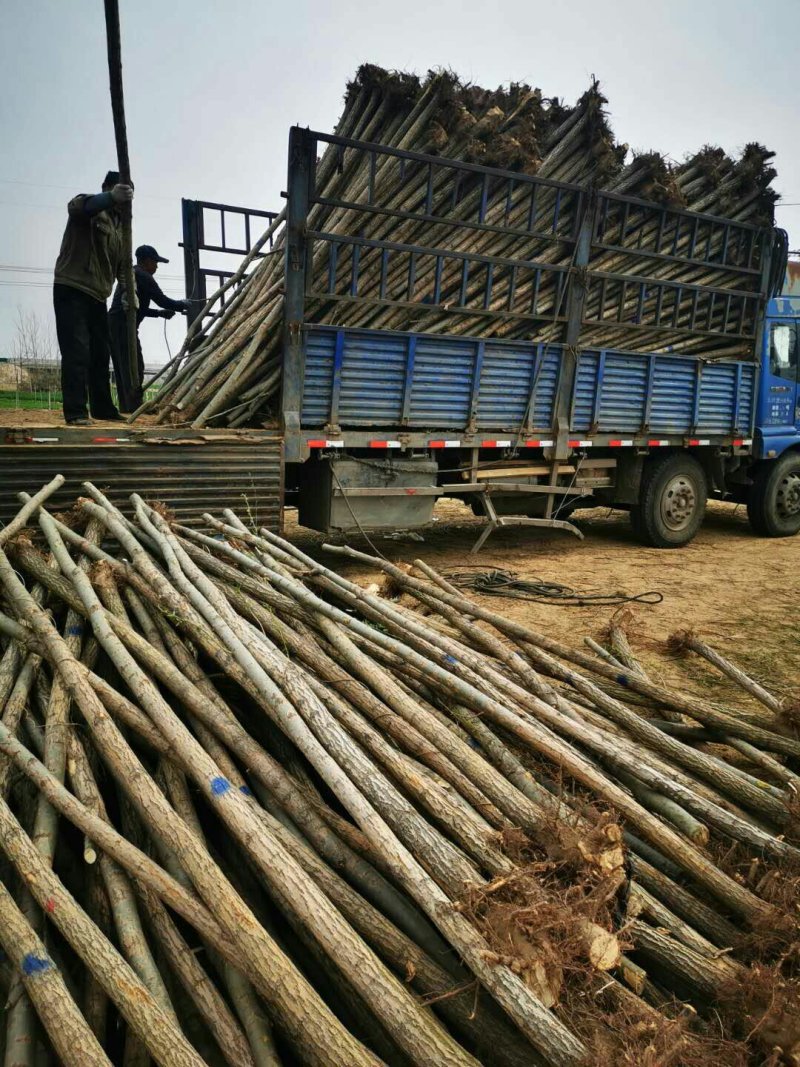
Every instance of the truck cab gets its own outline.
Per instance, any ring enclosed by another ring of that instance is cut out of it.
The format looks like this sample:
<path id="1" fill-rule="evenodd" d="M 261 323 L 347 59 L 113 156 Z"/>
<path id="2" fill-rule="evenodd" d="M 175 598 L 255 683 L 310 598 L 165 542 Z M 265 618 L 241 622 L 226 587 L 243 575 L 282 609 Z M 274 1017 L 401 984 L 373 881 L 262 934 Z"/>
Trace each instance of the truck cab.
<path id="1" fill-rule="evenodd" d="M 789 536 L 800 532 L 800 378 L 798 374 L 800 351 L 800 296 L 782 295 L 768 301 L 763 336 L 760 384 L 754 438 L 754 464 L 747 501 L 748 515 L 752 527 L 759 534 L 772 537 Z"/>
<path id="2" fill-rule="evenodd" d="M 800 446 L 800 379 L 798 375 L 800 344 L 798 333 L 800 326 L 800 296 L 780 296 L 768 301 L 763 343 L 762 369 L 755 440 L 757 455 L 760 459 L 776 459 L 788 449 Z"/>

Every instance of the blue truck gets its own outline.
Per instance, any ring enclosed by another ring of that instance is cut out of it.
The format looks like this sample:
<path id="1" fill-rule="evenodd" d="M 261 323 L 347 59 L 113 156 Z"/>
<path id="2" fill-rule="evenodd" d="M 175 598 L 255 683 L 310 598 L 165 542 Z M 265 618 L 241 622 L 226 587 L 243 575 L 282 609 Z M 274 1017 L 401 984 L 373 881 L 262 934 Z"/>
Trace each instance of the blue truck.
<path id="1" fill-rule="evenodd" d="M 642 542 L 667 549 L 688 543 L 701 525 L 708 497 L 746 505 L 752 529 L 761 536 L 789 536 L 800 530 L 800 395 L 798 391 L 798 300 L 778 296 L 786 269 L 786 233 L 599 191 L 294 128 L 290 134 L 286 250 L 286 321 L 280 422 L 285 448 L 287 501 L 297 503 L 302 523 L 322 530 L 411 526 L 428 520 L 437 496 L 459 496 L 488 518 L 487 531 L 511 521 L 564 527 L 576 509 L 600 505 L 626 509 Z M 428 194 L 421 207 L 402 215 L 424 225 L 425 245 L 365 237 L 361 220 L 400 213 L 366 181 L 360 194 L 344 202 L 316 191 L 315 170 L 324 148 L 340 151 L 343 166 L 356 160 L 372 176 L 389 156 L 403 173 L 427 174 Z M 529 259 L 464 252 L 463 229 L 480 233 L 492 228 L 510 240 L 540 233 L 548 254 Z M 404 321 L 423 320 L 430 308 L 448 311 L 453 330 L 368 329 L 369 317 L 397 306 Z M 498 188 L 508 188 L 508 199 L 531 201 L 524 234 L 484 211 Z M 440 190 L 467 184 L 481 191 L 468 214 Z M 348 229 L 325 227 L 333 211 L 347 212 Z M 559 218 L 571 198 L 570 228 L 559 230 Z M 536 306 L 548 286 L 555 312 Z"/>
<path id="2" fill-rule="evenodd" d="M 107 489 L 120 501 L 141 476 L 189 522 L 211 486 L 221 502 L 247 510 L 280 529 L 284 503 L 298 507 L 300 523 L 326 532 L 416 527 L 429 521 L 437 498 L 459 497 L 487 520 L 476 550 L 493 529 L 513 522 L 579 531 L 570 520 L 578 509 L 602 506 L 626 510 L 642 543 L 663 548 L 680 547 L 696 535 L 709 497 L 744 505 L 756 534 L 780 538 L 800 531 L 800 401 L 798 373 L 800 299 L 779 295 L 788 259 L 784 232 L 609 192 L 296 128 L 289 137 L 282 390 L 273 418 L 248 431 L 133 428 L 107 443 Z M 251 222 L 269 212 L 186 200 L 183 209 L 187 296 L 203 304 L 206 278 L 227 273 L 203 264 L 202 255 L 247 251 Z M 36 468 L 43 480 L 69 457 L 81 472 L 97 459 L 75 448 L 81 434 L 62 429 L 39 438 Z M 364 174 L 356 193 L 334 195 L 316 183 L 319 160 L 326 151 L 338 153 L 339 168 Z M 190 485 L 191 472 L 172 485 L 177 444 L 202 445 L 204 453 L 192 448 L 204 484 Z M 7 436 L 0 448 L 0 476 L 31 480 Z M 378 175 L 394 167 L 394 196 L 384 197 Z M 245 241 L 230 242 L 232 215 L 244 219 Z M 204 216 L 215 211 L 221 236 L 209 241 Z M 221 461 L 237 471 L 235 480 L 207 474 Z M 376 236 L 375 219 L 402 225 L 383 228 L 406 239 Z M 416 189 L 415 199 L 396 195 L 398 181 Z M 169 475 L 155 463 L 157 457 L 173 457 Z"/>

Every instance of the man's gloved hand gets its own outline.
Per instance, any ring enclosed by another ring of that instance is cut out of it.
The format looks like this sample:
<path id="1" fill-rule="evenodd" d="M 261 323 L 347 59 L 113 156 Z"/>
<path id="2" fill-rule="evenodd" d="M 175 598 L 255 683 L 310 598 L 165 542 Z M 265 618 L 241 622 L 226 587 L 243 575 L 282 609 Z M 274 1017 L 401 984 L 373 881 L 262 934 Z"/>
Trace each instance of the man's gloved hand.
<path id="1" fill-rule="evenodd" d="M 189 314 L 192 309 L 192 301 L 188 300 L 184 300 L 182 303 L 182 314 Z"/>
<path id="2" fill-rule="evenodd" d="M 120 183 L 115 185 L 110 192 L 111 197 L 115 205 L 119 205 L 130 202 L 133 200 L 134 191 L 130 185 Z"/>
<path id="3" fill-rule="evenodd" d="M 160 311 L 160 315 L 161 317 L 168 320 L 175 316 L 175 311 L 170 309 Z"/>

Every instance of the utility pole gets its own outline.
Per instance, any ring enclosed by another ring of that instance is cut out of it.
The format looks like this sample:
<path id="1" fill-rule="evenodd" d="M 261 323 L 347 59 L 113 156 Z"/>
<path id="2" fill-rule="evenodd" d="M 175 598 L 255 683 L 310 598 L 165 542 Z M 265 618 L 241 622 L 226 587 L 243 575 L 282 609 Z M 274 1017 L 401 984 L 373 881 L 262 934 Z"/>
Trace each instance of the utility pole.
<path id="1" fill-rule="evenodd" d="M 109 74 L 110 89 L 120 182 L 129 185 L 131 181 L 124 106 L 119 8 L 118 0 L 104 0 Z M 132 242 L 132 204 L 126 203 L 121 205 L 123 254 L 125 265 L 125 284 L 127 299 L 127 323 L 128 357 L 131 388 L 135 389 L 140 385 L 137 352 L 136 297 Z"/>

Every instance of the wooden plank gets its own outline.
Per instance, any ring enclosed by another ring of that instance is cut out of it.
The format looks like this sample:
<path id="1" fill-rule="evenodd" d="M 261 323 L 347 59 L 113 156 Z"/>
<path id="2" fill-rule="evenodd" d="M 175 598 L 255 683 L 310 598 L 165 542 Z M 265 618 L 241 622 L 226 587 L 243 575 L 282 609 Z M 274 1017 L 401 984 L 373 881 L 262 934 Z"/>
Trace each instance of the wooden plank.
<path id="1" fill-rule="evenodd" d="M 441 496 L 445 490 L 433 486 L 411 487 L 355 487 L 349 488 L 345 486 L 341 488 L 335 486 L 333 495 L 337 497 L 366 497 L 373 496 L 377 497 L 414 496 Z"/>
<path id="2" fill-rule="evenodd" d="M 591 491 L 587 492 L 579 488 L 526 483 L 494 483 L 464 483 L 444 484 L 441 489 L 452 496 L 463 493 L 525 493 L 533 495 L 541 493 L 549 494 L 588 496 L 592 495 Z"/>

